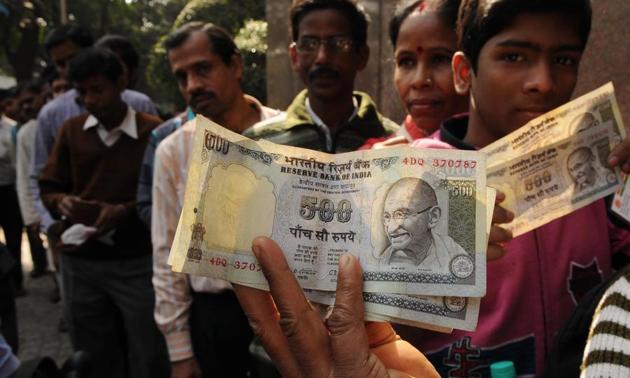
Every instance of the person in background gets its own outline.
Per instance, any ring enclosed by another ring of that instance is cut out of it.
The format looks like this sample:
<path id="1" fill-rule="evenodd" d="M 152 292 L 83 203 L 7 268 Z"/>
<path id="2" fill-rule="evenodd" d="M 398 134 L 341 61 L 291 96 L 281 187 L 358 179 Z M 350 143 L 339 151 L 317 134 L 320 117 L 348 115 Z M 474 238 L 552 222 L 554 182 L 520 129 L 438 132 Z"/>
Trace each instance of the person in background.
<path id="1" fill-rule="evenodd" d="M 132 43 L 125 37 L 118 35 L 109 34 L 102 37 L 96 41 L 95 46 L 109 49 L 119 57 L 125 71 L 126 89 L 134 89 L 138 80 L 138 68 L 140 60 L 140 57 Z"/>
<path id="2" fill-rule="evenodd" d="M 64 301 L 73 347 L 88 352 L 93 363 L 93 377 L 168 377 L 169 370 L 165 344 L 153 318 L 154 292 L 151 284 L 152 266 L 150 236 L 135 212 L 135 191 L 142 158 L 150 133 L 161 121 L 155 116 L 135 110 L 121 99 L 126 85 L 123 68 L 118 57 L 110 51 L 102 48 L 89 48 L 82 51 L 70 61 L 68 77 L 88 112 L 64 122 L 50 157 L 41 175 L 40 184 L 42 199 L 50 212 L 56 216 L 64 227 L 51 239 L 59 241 L 51 247 L 61 255 Z"/>
<path id="3" fill-rule="evenodd" d="M 517 375 L 541 375 L 555 336 L 567 319 L 584 293 L 611 274 L 613 254 L 628 254 L 630 250 L 630 233 L 610 222 L 603 199 L 511 240 L 509 231 L 493 226 L 491 237 L 503 234 L 505 254 L 502 258 L 488 263 L 488 279 L 486 296 L 482 300 L 477 328 L 475 332 L 457 331 L 447 335 L 402 326 L 396 327 L 401 336 L 423 351 L 443 377 L 470 376 L 474 374 L 489 374 L 489 365 L 499 360 L 510 360 L 515 364 Z M 455 87 L 459 93 L 470 93 L 470 115 L 450 118 L 431 137 L 415 141 L 411 146 L 474 150 L 485 146 L 509 134 L 533 119 L 569 101 L 577 81 L 579 63 L 589 35 L 591 24 L 591 6 L 589 0 L 529 0 L 501 0 L 490 2 L 462 0 L 458 22 L 459 50 L 452 59 Z M 614 149 L 609 158 L 610 166 L 620 165 L 628 170 L 628 140 Z"/>
<path id="4" fill-rule="evenodd" d="M 167 261 L 182 208 L 195 122 L 189 122 L 178 128 L 174 122 L 160 130 L 158 134 L 173 132 L 156 147 L 153 176 L 151 222 L 154 264 L 153 281 L 156 293 L 155 318 L 166 339 L 172 366 L 172 376 L 177 378 L 210 377 L 246 377 L 252 370 L 248 347 L 252 337 L 252 331 L 229 283 L 221 280 L 173 272 Z M 165 45 L 171 69 L 186 102 L 194 113 L 207 117 L 231 131 L 241 132 L 255 123 L 277 115 L 279 111 L 265 107 L 256 99 L 244 93 L 241 87 L 243 64 L 239 50 L 228 33 L 217 25 L 194 22 L 184 25 L 168 36 Z"/>
<path id="5" fill-rule="evenodd" d="M 66 79 L 60 76 L 56 72 L 49 78 L 49 82 L 51 97 L 51 99 L 54 99 L 71 89 L 71 88 Z"/>
<path id="6" fill-rule="evenodd" d="M 6 122 L 11 123 L 11 121 L 18 122 L 20 118 L 20 110 L 18 97 L 19 95 L 20 87 L 16 85 L 6 90 L 5 94 L 2 99 L 2 103 L 1 106 L 3 109 L 2 117 Z"/>
<path id="7" fill-rule="evenodd" d="M 24 223 L 30 247 L 33 264 L 33 269 L 29 275 L 33 278 L 40 277 L 46 273 L 48 263 L 44 246 L 40 234 L 40 217 L 35 207 L 35 198 L 29 187 L 29 175 L 37 126 L 37 114 L 46 101 L 48 83 L 38 81 L 34 81 L 23 86 L 19 99 L 22 114 L 26 122 L 20 126 L 17 136 L 17 190 L 21 213 Z"/>
<path id="8" fill-rule="evenodd" d="M 2 211 L 0 211 L 0 226 L 4 233 L 8 250 L 15 261 L 11 275 L 11 281 L 14 287 L 16 297 L 26 295 L 23 285 L 23 276 L 21 260 L 21 247 L 23 222 L 20 211 L 16 188 L 16 154 L 14 138 L 17 122 L 12 118 L 19 118 L 19 112 L 13 108 L 20 108 L 13 105 L 16 103 L 14 90 L 3 92 L 0 101 L 0 203 L 2 203 Z M 8 109 L 11 114 L 11 119 L 5 113 Z"/>
<path id="9" fill-rule="evenodd" d="M 468 98 L 466 94 L 459 94 L 455 91 L 451 66 L 451 59 L 457 48 L 456 23 L 460 0 L 416 0 L 401 2 L 389 24 L 389 37 L 394 50 L 394 83 L 407 114 L 402 126 L 394 135 L 384 138 L 372 138 L 360 149 L 379 148 L 409 143 L 416 139 L 429 136 L 437 129 L 443 121 L 456 114 L 465 113 L 468 109 Z"/>
<path id="10" fill-rule="evenodd" d="M 302 0 L 295 1 L 290 11 L 290 20 L 292 40 L 289 50 L 293 70 L 298 74 L 306 89 L 299 93 L 285 112 L 277 117 L 257 124 L 242 133 L 246 136 L 255 139 L 263 138 L 272 142 L 334 153 L 353 151 L 361 147 L 368 138 L 382 137 L 394 133 L 399 127 L 392 121 L 379 114 L 374 103 L 369 95 L 354 90 L 356 75 L 365 68 L 369 57 L 369 49 L 367 45 L 367 15 L 351 0 Z"/>
<path id="11" fill-rule="evenodd" d="M 40 214 L 42 231 L 48 234 L 48 229 L 53 223 L 51 216 L 41 202 L 39 196 L 39 190 L 37 181 L 42 170 L 48 159 L 61 124 L 70 118 L 77 116 L 85 112 L 78 93 L 75 89 L 70 89 L 45 105 L 38 114 L 36 139 L 31 170 L 31 189 L 37 198 L 36 207 Z M 56 68 L 60 78 L 66 79 L 67 67 L 69 61 L 83 49 L 92 46 L 93 38 L 89 30 L 81 26 L 73 24 L 67 24 L 52 30 L 46 37 L 44 43 L 45 50 Z M 135 110 L 156 115 L 157 111 L 149 97 L 136 91 L 126 89 L 122 93 L 122 99 Z"/>
<path id="12" fill-rule="evenodd" d="M 144 156 L 139 178 L 137 192 L 137 210 L 140 218 L 149 230 L 151 227 L 151 215 L 153 199 L 152 200 L 153 177 L 155 161 L 155 153 L 159 144 L 166 138 L 187 122 L 194 120 L 194 114 L 189 106 L 185 111 L 166 121 L 152 131 Z"/>

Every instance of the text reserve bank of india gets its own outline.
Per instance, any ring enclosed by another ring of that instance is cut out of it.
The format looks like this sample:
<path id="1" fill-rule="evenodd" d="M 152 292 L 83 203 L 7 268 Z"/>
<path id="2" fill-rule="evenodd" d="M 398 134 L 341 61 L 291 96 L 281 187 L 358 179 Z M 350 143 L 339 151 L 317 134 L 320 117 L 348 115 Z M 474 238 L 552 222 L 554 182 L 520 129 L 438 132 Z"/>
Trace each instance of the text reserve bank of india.
<path id="1" fill-rule="evenodd" d="M 339 256 L 348 253 L 358 257 L 364 272 L 364 292 L 417 295 L 482 297 L 485 293 L 487 233 L 487 193 L 484 155 L 477 152 L 449 150 L 424 150 L 405 147 L 332 155 L 260 141 L 253 141 L 225 129 L 198 116 L 183 210 L 169 261 L 175 271 L 214 277 L 249 286 L 265 288 L 267 284 L 251 251 L 251 241 L 258 236 L 269 236 L 283 248 L 289 265 L 303 288 L 335 291 Z"/>

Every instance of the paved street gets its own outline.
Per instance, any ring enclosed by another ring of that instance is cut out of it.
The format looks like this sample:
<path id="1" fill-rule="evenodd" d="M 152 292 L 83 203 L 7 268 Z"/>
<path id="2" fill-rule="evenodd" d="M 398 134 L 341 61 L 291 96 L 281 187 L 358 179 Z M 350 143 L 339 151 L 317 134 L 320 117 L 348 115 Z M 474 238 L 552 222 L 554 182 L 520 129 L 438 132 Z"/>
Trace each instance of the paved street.
<path id="1" fill-rule="evenodd" d="M 52 274 L 32 280 L 27 273 L 31 269 L 27 267 L 25 277 L 25 287 L 27 296 L 15 299 L 17 304 L 20 349 L 18 357 L 23 361 L 46 356 L 52 357 L 58 364 L 62 364 L 72 351 L 68 334 L 58 332 L 58 326 L 61 315 L 61 303 L 53 304 L 48 300 L 54 287 Z"/>
<path id="2" fill-rule="evenodd" d="M 19 357 L 22 362 L 46 356 L 52 357 L 60 365 L 71 355 L 72 351 L 68 334 L 58 332 L 58 326 L 62 311 L 60 303 L 54 304 L 50 302 L 49 298 L 54 287 L 53 274 L 34 279 L 30 278 L 29 274 L 32 268 L 29 245 L 25 236 L 22 242 L 22 259 L 25 281 L 24 285 L 27 292 L 26 297 L 16 298 L 20 345 Z M 0 231 L 0 241 L 4 242 L 4 236 Z"/>

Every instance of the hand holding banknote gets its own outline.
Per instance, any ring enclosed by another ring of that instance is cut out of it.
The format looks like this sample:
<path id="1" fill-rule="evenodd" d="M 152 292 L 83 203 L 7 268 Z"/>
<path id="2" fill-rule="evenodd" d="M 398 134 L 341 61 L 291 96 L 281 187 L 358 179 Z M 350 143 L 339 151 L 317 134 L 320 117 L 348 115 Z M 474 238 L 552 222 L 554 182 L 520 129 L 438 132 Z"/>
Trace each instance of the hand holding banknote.
<path id="1" fill-rule="evenodd" d="M 629 174 L 630 172 L 630 136 L 626 136 L 619 144 L 614 147 L 609 156 L 607 160 L 610 168 L 620 167 L 620 168 L 624 173 Z"/>
<path id="2" fill-rule="evenodd" d="M 346 254 L 339 261 L 339 272 L 335 307 L 325 324 L 317 312 L 313 309 L 306 299 L 282 252 L 276 243 L 267 238 L 258 238 L 254 241 L 252 249 L 269 284 L 270 293 L 246 286 L 234 285 L 237 296 L 256 333 L 283 376 L 351 376 L 382 377 L 409 376 L 438 377 L 437 372 L 421 353 L 409 344 L 397 338 L 388 323 L 371 323 L 366 327 L 364 323 L 364 308 L 362 296 L 363 281 L 361 268 L 356 258 Z"/>
<path id="3" fill-rule="evenodd" d="M 491 227 L 488 240 L 487 259 L 489 261 L 493 261 L 502 257 L 506 253 L 505 244 L 513 238 L 512 232 L 508 229 L 502 227 L 499 225 L 511 222 L 514 218 L 514 213 L 500 206 L 500 205 L 505 199 L 505 194 L 499 191 L 497 191 Z"/>

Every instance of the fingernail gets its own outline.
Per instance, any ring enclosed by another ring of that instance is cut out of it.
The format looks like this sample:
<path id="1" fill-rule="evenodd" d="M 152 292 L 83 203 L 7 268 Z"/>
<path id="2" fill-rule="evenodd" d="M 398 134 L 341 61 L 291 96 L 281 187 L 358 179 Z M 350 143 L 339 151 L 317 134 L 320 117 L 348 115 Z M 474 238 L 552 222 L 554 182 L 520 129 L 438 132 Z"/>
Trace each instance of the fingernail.
<path id="1" fill-rule="evenodd" d="M 515 215 L 516 214 L 512 211 L 508 210 L 506 210 L 507 212 L 507 216 L 510 221 L 514 219 Z"/>
<path id="2" fill-rule="evenodd" d="M 258 244 L 252 244 L 252 251 L 256 258 L 260 258 L 258 257 L 262 254 L 262 250 Z"/>
<path id="3" fill-rule="evenodd" d="M 345 254 L 340 257 L 340 263 L 341 267 L 347 268 L 351 263 L 352 261 L 351 255 L 347 254 Z"/>
<path id="4" fill-rule="evenodd" d="M 617 156 L 613 156 L 608 159 L 608 164 L 613 167 L 617 165 L 619 162 L 619 158 Z"/>

